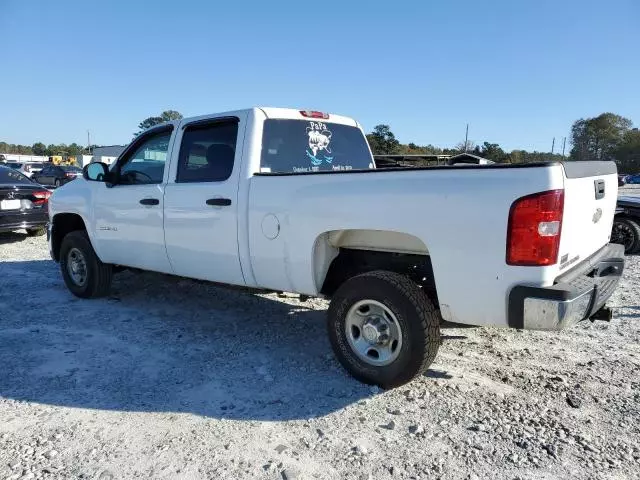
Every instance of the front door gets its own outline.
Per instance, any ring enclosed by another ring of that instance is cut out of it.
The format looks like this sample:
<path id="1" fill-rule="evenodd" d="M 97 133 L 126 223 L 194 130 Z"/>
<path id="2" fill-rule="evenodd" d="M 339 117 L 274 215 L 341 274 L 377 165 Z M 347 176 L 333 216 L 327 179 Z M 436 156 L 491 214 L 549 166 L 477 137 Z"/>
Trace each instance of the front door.
<path id="1" fill-rule="evenodd" d="M 167 185 L 165 192 L 165 208 L 164 213 L 166 250 L 173 268 L 176 274 L 187 277 L 238 285 L 245 284 L 240 264 L 238 248 L 238 182 L 242 149 L 239 141 L 244 135 L 239 134 L 240 118 L 227 118 L 201 120 L 187 124 L 183 127 L 179 153 L 176 168 L 172 168 L 176 181 Z"/>
<path id="2" fill-rule="evenodd" d="M 164 245 L 163 220 L 163 210 L 165 183 L 165 167 L 170 153 L 169 149 L 173 130 L 172 126 L 157 128 L 140 136 L 138 140 L 128 148 L 112 169 L 114 185 L 91 181 L 94 195 L 94 225 L 97 251 L 103 262 L 166 273 L 172 273 Z"/>

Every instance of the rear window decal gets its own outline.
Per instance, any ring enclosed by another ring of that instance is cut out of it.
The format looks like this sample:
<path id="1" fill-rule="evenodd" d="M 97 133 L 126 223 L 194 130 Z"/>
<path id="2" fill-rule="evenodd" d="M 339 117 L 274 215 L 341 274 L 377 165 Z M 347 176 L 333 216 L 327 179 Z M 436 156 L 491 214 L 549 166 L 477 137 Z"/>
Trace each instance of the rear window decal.
<path id="1" fill-rule="evenodd" d="M 309 122 L 309 125 L 306 129 L 306 133 L 308 137 L 308 147 L 305 154 L 310 158 L 312 164 L 316 166 L 320 165 L 324 162 L 328 163 L 332 163 L 334 157 L 329 155 L 333 154 L 330 146 L 332 132 L 328 130 L 325 124 L 321 122 Z"/>

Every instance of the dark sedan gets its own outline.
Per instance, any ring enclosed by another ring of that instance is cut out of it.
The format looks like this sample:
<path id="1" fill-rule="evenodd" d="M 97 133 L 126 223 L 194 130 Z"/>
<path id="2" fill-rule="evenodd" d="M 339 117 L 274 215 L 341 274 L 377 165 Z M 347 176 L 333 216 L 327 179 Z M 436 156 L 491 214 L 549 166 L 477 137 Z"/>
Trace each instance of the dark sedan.
<path id="1" fill-rule="evenodd" d="M 82 175 L 82 171 L 79 167 L 71 166 L 47 165 L 39 172 L 33 174 L 32 179 L 36 182 L 42 185 L 52 186 L 57 188 L 73 180 Z"/>
<path id="2" fill-rule="evenodd" d="M 0 166 L 0 232 L 5 232 L 26 229 L 29 236 L 39 236 L 45 234 L 48 221 L 48 202 L 51 192 L 45 188 L 33 182 L 20 172 L 8 167 Z"/>

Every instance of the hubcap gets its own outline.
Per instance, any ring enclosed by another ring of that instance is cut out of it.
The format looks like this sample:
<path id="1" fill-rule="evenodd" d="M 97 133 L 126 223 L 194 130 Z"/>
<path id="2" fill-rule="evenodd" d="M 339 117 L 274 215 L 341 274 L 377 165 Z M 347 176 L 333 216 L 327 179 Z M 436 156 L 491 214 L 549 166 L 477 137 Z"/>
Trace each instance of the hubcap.
<path id="1" fill-rule="evenodd" d="M 392 363 L 399 355 L 402 345 L 402 334 L 400 325 L 392 311 L 383 304 L 374 300 L 363 300 L 354 304 L 347 313 L 345 325 L 345 333 L 349 344 L 355 354 L 363 361 L 374 366 L 383 366 Z"/>
<path id="2" fill-rule="evenodd" d="M 76 248 L 72 248 L 67 255 L 67 271 L 72 281 L 79 286 L 85 286 L 87 279 L 87 267 L 86 260 L 82 252 Z"/>

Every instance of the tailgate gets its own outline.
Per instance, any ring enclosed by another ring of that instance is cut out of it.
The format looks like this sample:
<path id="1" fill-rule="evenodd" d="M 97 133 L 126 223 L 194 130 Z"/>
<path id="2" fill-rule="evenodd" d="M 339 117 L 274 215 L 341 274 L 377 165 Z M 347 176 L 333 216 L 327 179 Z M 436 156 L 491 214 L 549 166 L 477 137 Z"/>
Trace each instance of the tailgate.
<path id="1" fill-rule="evenodd" d="M 609 242 L 616 206 L 618 189 L 617 170 L 615 162 L 583 161 L 576 162 L 563 162 L 565 177 L 564 183 L 565 197 L 564 210 L 559 253 L 559 262 L 561 271 L 565 270 L 591 256 Z"/>

